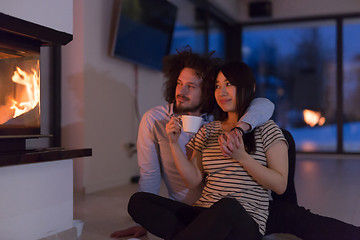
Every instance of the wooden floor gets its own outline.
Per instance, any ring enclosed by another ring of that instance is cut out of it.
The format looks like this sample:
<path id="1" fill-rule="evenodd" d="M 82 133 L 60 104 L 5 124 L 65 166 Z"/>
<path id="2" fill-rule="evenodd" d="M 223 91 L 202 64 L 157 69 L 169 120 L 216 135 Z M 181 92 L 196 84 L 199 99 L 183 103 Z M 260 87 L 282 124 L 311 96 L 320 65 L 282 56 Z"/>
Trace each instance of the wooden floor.
<path id="1" fill-rule="evenodd" d="M 335 218 L 360 227 L 360 156 L 354 157 L 343 157 L 298 155 L 297 158 L 295 181 L 299 204 L 311 210 L 312 212 Z M 82 236 L 82 240 L 99 240 L 112 239 L 108 236 L 114 231 L 133 225 L 131 218 L 127 215 L 127 203 L 129 196 L 137 190 L 137 184 L 129 184 L 80 197 L 75 197 L 74 214 L 74 219 L 82 219 L 85 223 Z M 151 235 L 141 239 L 159 239 Z"/>
<path id="2" fill-rule="evenodd" d="M 337 158 L 308 156 L 304 155 L 298 157 L 295 180 L 298 197 L 299 205 L 309 208 L 312 212 L 336 218 L 360 227 L 360 156 L 356 157 L 349 157 Z"/>

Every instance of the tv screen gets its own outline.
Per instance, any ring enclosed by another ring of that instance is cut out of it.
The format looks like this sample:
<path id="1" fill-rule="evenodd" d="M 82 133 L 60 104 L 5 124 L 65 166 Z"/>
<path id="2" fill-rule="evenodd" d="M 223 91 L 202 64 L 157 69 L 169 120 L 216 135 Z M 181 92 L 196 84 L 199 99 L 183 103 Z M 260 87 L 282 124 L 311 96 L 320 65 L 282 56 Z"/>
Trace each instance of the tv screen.
<path id="1" fill-rule="evenodd" d="M 177 7 L 171 3 L 165 0 L 122 0 L 120 5 L 119 14 L 112 47 L 111 55 L 117 57 L 129 60 L 135 63 L 155 69 L 160 70 L 162 69 L 162 58 L 169 53 L 177 12 Z"/>

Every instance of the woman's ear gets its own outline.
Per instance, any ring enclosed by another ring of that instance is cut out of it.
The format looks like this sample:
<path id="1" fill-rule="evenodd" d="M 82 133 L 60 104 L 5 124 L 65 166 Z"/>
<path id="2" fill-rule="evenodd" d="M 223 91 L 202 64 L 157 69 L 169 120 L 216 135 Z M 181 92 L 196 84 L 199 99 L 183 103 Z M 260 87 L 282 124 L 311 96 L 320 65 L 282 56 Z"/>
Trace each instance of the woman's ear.
<path id="1" fill-rule="evenodd" d="M 256 88 L 256 84 L 254 84 L 253 93 L 255 93 Z"/>

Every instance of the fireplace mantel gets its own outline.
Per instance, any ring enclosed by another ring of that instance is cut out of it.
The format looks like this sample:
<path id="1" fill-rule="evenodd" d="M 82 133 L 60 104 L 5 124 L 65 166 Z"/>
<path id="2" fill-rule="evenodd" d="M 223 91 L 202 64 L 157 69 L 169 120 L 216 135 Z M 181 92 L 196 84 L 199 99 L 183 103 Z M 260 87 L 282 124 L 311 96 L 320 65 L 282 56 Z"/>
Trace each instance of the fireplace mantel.
<path id="1" fill-rule="evenodd" d="M 28 39 L 33 42 L 39 42 L 39 45 L 54 45 L 58 44 L 61 45 L 65 45 L 71 41 L 72 41 L 73 37 L 72 35 L 64 32 L 62 32 L 30 22 L 2 13 L 0 13 L 0 28 L 1 32 L 14 34 L 14 36 L 19 35 Z"/>
<path id="2" fill-rule="evenodd" d="M 17 165 L 26 164 L 55 161 L 75 158 L 92 156 L 92 149 L 88 148 L 82 149 L 76 149 L 54 148 L 47 148 L 45 149 L 41 149 L 27 150 L 23 152 L 16 152 L 0 153 L 0 167 Z"/>

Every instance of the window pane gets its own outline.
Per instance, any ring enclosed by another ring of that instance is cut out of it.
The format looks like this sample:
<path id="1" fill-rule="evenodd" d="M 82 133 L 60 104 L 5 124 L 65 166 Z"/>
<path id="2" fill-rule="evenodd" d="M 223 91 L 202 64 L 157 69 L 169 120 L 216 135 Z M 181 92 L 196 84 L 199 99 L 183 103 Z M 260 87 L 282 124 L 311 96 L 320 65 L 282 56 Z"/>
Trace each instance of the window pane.
<path id="1" fill-rule="evenodd" d="M 348 20 L 344 21 L 344 34 L 343 55 L 344 59 L 343 70 L 344 77 L 343 94 L 344 124 L 343 128 L 344 136 L 344 152 L 359 152 L 360 140 L 359 136 L 360 134 L 360 110 L 359 106 L 360 100 L 360 49 L 359 41 L 360 37 L 360 19 L 355 20 Z"/>
<path id="2" fill-rule="evenodd" d="M 213 56 L 218 58 L 225 59 L 225 43 L 225 31 L 222 25 L 218 23 L 214 20 L 210 20 L 209 26 L 209 51 L 215 51 L 215 52 Z"/>
<path id="3" fill-rule="evenodd" d="M 175 26 L 172 43 L 171 46 L 170 54 L 172 54 L 176 53 L 176 50 L 180 50 L 184 47 L 188 45 L 191 47 L 193 52 L 201 54 L 205 53 L 205 34 L 203 29 L 199 29 L 193 28 L 189 26 L 183 25 L 179 22 L 177 22 Z"/>
<path id="4" fill-rule="evenodd" d="M 319 21 L 311 23 L 278 24 L 255 27 L 250 26 L 243 29 L 243 43 L 242 50 L 243 60 L 254 70 L 257 81 L 257 96 L 265 97 L 274 102 L 276 106 L 273 118 L 280 127 L 288 129 L 293 135 L 295 139 L 297 150 L 307 152 L 336 151 L 337 130 L 336 125 L 336 40 L 335 21 Z"/>
<path id="5" fill-rule="evenodd" d="M 171 47 L 170 54 L 175 54 L 177 49 L 180 50 L 188 44 L 192 49 L 196 53 L 202 54 L 206 52 L 205 45 L 205 36 L 204 19 L 196 17 L 196 10 L 194 4 L 189 1 L 177 0 L 172 0 L 170 1 L 178 7 L 177 20 L 175 25 Z"/>

